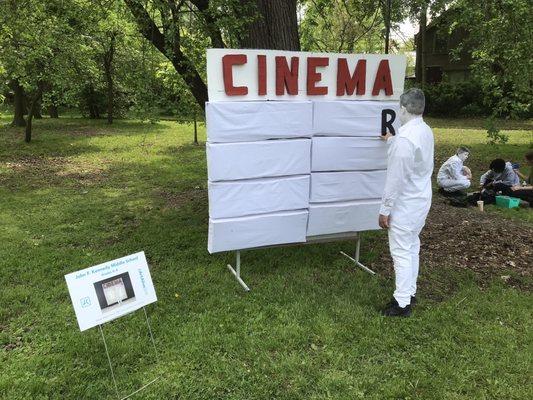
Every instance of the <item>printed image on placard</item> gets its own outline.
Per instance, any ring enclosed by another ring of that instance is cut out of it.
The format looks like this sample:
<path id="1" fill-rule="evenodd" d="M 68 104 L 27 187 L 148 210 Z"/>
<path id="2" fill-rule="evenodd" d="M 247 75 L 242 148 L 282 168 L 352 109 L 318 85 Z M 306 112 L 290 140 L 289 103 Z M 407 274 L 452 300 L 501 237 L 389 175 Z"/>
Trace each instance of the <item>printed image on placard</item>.
<path id="1" fill-rule="evenodd" d="M 104 312 L 118 307 L 129 302 L 135 298 L 135 295 L 130 277 L 128 272 L 93 283 L 95 288 L 100 307 Z"/>

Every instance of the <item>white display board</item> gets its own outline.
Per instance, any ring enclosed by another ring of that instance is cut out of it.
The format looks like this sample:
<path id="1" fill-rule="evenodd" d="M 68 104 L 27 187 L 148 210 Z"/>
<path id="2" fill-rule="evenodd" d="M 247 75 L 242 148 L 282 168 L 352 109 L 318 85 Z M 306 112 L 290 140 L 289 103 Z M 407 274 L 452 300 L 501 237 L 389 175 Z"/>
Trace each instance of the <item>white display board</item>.
<path id="1" fill-rule="evenodd" d="M 211 253 L 293 243 L 305 242 L 308 237 L 349 233 L 378 229 L 378 213 L 387 169 L 387 145 L 378 138 L 381 134 L 398 131 L 398 99 L 403 90 L 406 61 L 402 55 L 360 55 L 292 52 L 268 50 L 211 49 L 207 52 L 207 65 L 209 101 L 206 106 L 208 179 L 209 193 L 209 224 L 208 249 Z"/>
<path id="2" fill-rule="evenodd" d="M 256 178 L 273 177 L 307 174 L 311 173 L 311 164 L 309 156 L 311 149 L 311 139 L 294 139 L 290 140 L 271 140 L 251 142 L 227 143 L 206 143 L 209 182 L 239 180 Z"/>
<path id="3" fill-rule="evenodd" d="M 157 298 L 144 252 L 134 254 L 71 273 L 65 275 L 66 281 L 79 326 L 82 331 L 107 322 L 134 311 L 146 305 L 157 301 Z"/>

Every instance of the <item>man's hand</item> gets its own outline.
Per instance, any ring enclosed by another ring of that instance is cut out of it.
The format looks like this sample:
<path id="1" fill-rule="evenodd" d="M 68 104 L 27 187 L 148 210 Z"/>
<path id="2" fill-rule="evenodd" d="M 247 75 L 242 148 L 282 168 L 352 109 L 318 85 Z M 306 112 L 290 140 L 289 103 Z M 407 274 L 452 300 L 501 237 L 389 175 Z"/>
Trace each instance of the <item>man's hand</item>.
<path id="1" fill-rule="evenodd" d="M 394 136 L 395 135 L 393 135 L 389 132 L 387 132 L 386 135 L 380 135 L 380 138 L 385 141 L 386 141 L 390 138 Z"/>
<path id="2" fill-rule="evenodd" d="M 380 213 L 379 218 L 379 226 L 384 229 L 388 229 L 390 225 L 390 215 L 386 216 L 387 215 L 381 215 Z"/>

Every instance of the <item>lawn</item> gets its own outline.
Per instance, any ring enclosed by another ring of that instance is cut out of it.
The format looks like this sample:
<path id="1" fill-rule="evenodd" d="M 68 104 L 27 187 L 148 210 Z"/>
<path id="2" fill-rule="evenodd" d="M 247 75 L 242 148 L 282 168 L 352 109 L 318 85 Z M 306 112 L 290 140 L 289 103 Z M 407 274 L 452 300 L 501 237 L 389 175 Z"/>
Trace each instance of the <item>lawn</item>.
<path id="1" fill-rule="evenodd" d="M 390 265 L 381 266 L 378 277 L 353 268 L 338 252 L 353 250 L 353 243 L 345 242 L 243 252 L 243 276 L 253 291 L 245 294 L 224 266 L 233 259 L 231 254 L 208 255 L 207 249 L 207 207 L 205 147 L 192 145 L 193 127 L 165 120 L 155 124 L 118 120 L 111 128 L 102 121 L 67 119 L 36 121 L 33 143 L 25 144 L 20 129 L 0 128 L 0 399 L 112 399 L 115 394 L 98 328 L 80 334 L 63 276 L 67 273 L 142 250 L 146 251 L 159 301 L 147 307 L 160 357 L 157 363 L 150 345 L 142 311 L 104 325 L 104 329 L 117 377 L 120 393 L 125 395 L 158 376 L 160 380 L 135 398 L 149 399 L 533 399 L 531 379 L 532 339 L 530 284 L 514 285 L 494 275 L 481 285 L 474 272 L 457 268 L 452 261 L 426 272 L 422 263 L 421 300 L 410 319 L 384 319 L 377 311 L 390 297 L 393 284 Z M 460 144 L 473 148 L 470 161 L 476 180 L 495 156 L 519 161 L 532 142 L 533 123 L 504 123 L 511 137 L 508 144 L 488 147 L 480 120 L 429 120 L 437 137 L 436 163 L 442 162 Z M 384 231 L 365 235 L 363 262 L 376 265 L 379 253 L 387 247 Z M 492 209 L 495 218 L 532 227 L 531 210 L 502 213 Z M 200 139 L 205 142 L 205 130 L 201 127 Z"/>

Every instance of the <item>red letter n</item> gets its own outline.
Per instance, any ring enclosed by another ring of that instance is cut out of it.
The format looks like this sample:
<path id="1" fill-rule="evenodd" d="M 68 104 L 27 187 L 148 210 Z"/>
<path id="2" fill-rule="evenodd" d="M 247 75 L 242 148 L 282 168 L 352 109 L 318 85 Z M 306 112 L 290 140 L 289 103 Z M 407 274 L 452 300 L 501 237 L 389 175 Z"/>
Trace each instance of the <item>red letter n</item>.
<path id="1" fill-rule="evenodd" d="M 390 97 L 393 93 L 391 74 L 388 60 L 382 60 L 378 67 L 372 92 L 372 95 L 375 96 L 379 95 L 380 92 L 383 88 L 385 91 L 385 95 Z"/>
<path id="2" fill-rule="evenodd" d="M 348 65 L 346 58 L 338 58 L 337 87 L 336 96 L 353 95 L 354 91 L 355 91 L 357 95 L 364 95 L 366 90 L 366 60 L 362 59 L 358 61 L 354 73 L 350 76 Z"/>
<path id="3" fill-rule="evenodd" d="M 298 95 L 298 81 L 299 59 L 298 57 L 291 57 L 291 68 L 289 69 L 287 62 L 286 57 L 282 56 L 275 56 L 276 66 L 276 95 L 284 95 L 286 87 L 288 95 Z"/>
<path id="4" fill-rule="evenodd" d="M 224 86 L 226 95 L 230 96 L 247 95 L 248 93 L 248 88 L 244 86 L 237 87 L 233 86 L 233 71 L 232 69 L 233 65 L 241 65 L 246 64 L 247 60 L 247 56 L 244 54 L 235 54 L 231 55 L 226 55 L 222 58 Z"/>

